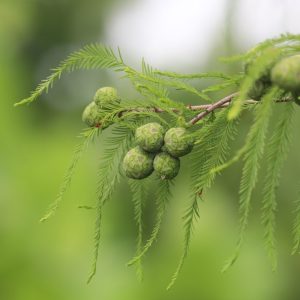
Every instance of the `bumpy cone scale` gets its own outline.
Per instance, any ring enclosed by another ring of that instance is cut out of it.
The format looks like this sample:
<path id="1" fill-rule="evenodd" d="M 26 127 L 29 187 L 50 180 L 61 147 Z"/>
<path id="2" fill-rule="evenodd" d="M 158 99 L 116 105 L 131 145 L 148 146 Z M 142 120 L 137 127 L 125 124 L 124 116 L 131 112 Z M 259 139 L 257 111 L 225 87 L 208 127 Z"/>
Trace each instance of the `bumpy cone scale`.
<path id="1" fill-rule="evenodd" d="M 123 169 L 127 177 L 135 179 L 142 179 L 148 177 L 153 171 L 153 164 L 154 154 L 147 152 L 138 146 L 128 151 L 123 160 Z"/>
<path id="2" fill-rule="evenodd" d="M 162 179 L 172 179 L 177 176 L 180 168 L 180 160 L 177 158 L 173 157 L 169 154 L 165 152 L 161 152 L 155 156 L 153 164 L 154 165 L 154 169 L 159 175 Z"/>
<path id="3" fill-rule="evenodd" d="M 95 102 L 92 102 L 88 104 L 84 110 L 82 115 L 82 119 L 85 124 L 91 127 L 100 126 L 101 124 L 101 113 L 100 109 L 96 104 Z"/>
<path id="4" fill-rule="evenodd" d="M 287 91 L 295 92 L 299 92 L 300 90 L 300 55 L 295 55 L 288 57 L 284 58 L 277 63 L 273 68 L 271 72 L 271 78 L 272 82 L 281 88 Z"/>
<path id="5" fill-rule="evenodd" d="M 185 155 L 191 152 L 193 147 L 194 141 L 188 134 L 185 128 L 181 127 L 176 127 L 168 130 L 165 135 L 164 140 L 165 144 L 164 145 L 168 153 L 175 157 L 180 157 Z"/>
<path id="6" fill-rule="evenodd" d="M 115 88 L 111 87 L 102 87 L 96 91 L 94 98 L 94 102 L 101 108 L 105 107 L 106 105 L 115 104 L 119 104 L 121 100 L 120 99 Z"/>
<path id="7" fill-rule="evenodd" d="M 164 129 L 160 124 L 153 122 L 154 123 L 150 123 L 143 125 L 136 129 L 135 137 L 136 139 L 137 144 L 146 151 L 151 152 L 156 152 L 160 150 L 163 144 L 164 140 Z"/>
<path id="8" fill-rule="evenodd" d="M 94 97 L 94 101 L 93 101 L 87 105 L 83 112 L 82 117 L 83 122 L 87 124 L 88 126 L 92 127 L 99 126 L 103 129 L 107 128 L 110 124 L 106 122 L 106 124 L 104 124 L 101 120 L 103 117 L 103 109 L 105 105 L 112 104 L 119 104 L 120 102 L 120 98 L 118 97 L 116 89 L 115 89 L 111 87 L 104 87 L 99 89 L 98 89 Z"/>

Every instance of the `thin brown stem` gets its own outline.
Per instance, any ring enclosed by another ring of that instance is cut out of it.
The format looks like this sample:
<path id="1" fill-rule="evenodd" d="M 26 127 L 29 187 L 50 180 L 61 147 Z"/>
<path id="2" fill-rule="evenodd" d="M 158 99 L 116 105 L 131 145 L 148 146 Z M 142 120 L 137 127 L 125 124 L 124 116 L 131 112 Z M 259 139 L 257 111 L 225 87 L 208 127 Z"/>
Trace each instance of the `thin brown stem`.
<path id="1" fill-rule="evenodd" d="M 205 111 L 201 112 L 189 121 L 189 125 L 193 125 L 215 110 L 215 109 L 227 107 L 229 106 L 234 97 L 238 95 L 238 93 L 234 93 L 232 94 L 227 96 L 216 102 L 212 104 L 206 105 L 193 106 L 193 109 L 191 106 L 191 110 L 198 110 L 201 106 L 201 109 L 205 109 Z M 293 99 L 289 98 L 285 98 L 281 99 L 275 100 L 276 103 L 283 103 L 293 101 Z M 245 104 L 256 104 L 261 102 L 253 99 L 249 99 L 245 101 Z M 206 108 L 203 107 L 207 106 L 206 107 Z"/>
<path id="2" fill-rule="evenodd" d="M 190 126 L 195 124 L 209 114 L 216 109 L 221 107 L 224 105 L 228 106 L 228 105 L 232 100 L 238 93 L 234 93 L 230 95 L 229 95 L 218 101 L 210 105 L 206 110 L 201 112 L 189 121 Z"/>
<path id="3" fill-rule="evenodd" d="M 216 109 L 223 108 L 225 108 L 229 106 L 234 97 L 238 95 L 238 91 L 225 97 L 211 104 L 193 105 L 188 105 L 187 104 L 186 109 L 193 111 L 202 111 L 199 113 L 189 121 L 189 124 L 192 125 L 196 124 L 199 121 L 208 115 Z M 158 107 L 140 108 L 138 107 L 136 108 L 129 109 L 119 112 L 118 116 L 121 117 L 125 114 L 129 112 L 145 112 L 147 111 L 149 112 L 162 113 L 166 111 Z M 293 101 L 293 99 L 289 98 L 285 98 L 276 100 L 274 101 L 278 103 L 283 103 Z M 245 104 L 255 104 L 260 103 L 259 101 L 252 99 L 247 99 L 249 100 L 245 100 Z M 178 113 L 180 112 L 179 109 L 174 108 L 170 108 L 173 112 Z"/>

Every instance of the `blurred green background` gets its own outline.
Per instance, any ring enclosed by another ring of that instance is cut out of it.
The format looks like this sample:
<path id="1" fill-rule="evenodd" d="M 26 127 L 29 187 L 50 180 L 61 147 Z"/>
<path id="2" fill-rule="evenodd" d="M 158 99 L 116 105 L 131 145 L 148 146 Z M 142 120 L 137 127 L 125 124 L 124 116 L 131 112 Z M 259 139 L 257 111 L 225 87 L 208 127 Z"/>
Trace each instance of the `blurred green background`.
<path id="1" fill-rule="evenodd" d="M 57 215 L 44 225 L 37 222 L 55 196 L 71 156 L 78 132 L 82 129 L 81 112 L 98 87 L 108 85 L 117 86 L 122 96 L 133 96 L 127 81 L 120 82 L 117 76 L 107 71 L 78 72 L 63 77 L 50 93 L 31 106 L 14 108 L 12 103 L 27 96 L 30 90 L 71 51 L 89 42 L 104 42 L 114 46 L 119 45 L 128 61 L 137 66 L 144 52 L 149 63 L 155 66 L 185 72 L 222 69 L 234 72 L 238 67 L 222 66 L 216 62 L 219 55 L 237 53 L 261 38 L 261 31 L 265 30 L 266 37 L 289 29 L 299 33 L 299 21 L 287 24 L 277 18 L 279 11 L 283 21 L 300 6 L 289 6 L 294 1 L 262 1 L 266 12 L 274 10 L 274 18 L 253 29 L 241 15 L 245 9 L 237 6 L 242 3 L 249 5 L 249 1 L 212 1 L 214 8 L 208 11 L 209 23 L 191 17 L 189 24 L 184 24 L 180 16 L 188 16 L 188 12 L 201 2 L 203 15 L 208 1 L 165 1 L 35 0 L 0 0 L 0 7 L 0 185 L 0 300 L 51 299 L 204 299 L 237 300 L 300 299 L 300 288 L 298 281 L 300 270 L 300 258 L 290 256 L 293 203 L 297 193 L 300 142 L 297 137 L 300 120 L 300 112 L 297 106 L 292 148 L 284 168 L 278 193 L 279 205 L 277 232 L 279 257 L 279 269 L 273 274 L 263 247 L 263 234 L 260 222 L 260 189 L 255 191 L 251 222 L 241 256 L 234 267 L 223 275 L 220 271 L 224 261 L 233 251 L 237 235 L 238 216 L 237 212 L 238 184 L 241 172 L 239 163 L 221 175 L 200 207 L 201 217 L 195 229 L 190 254 L 175 287 L 169 292 L 164 291 L 179 259 L 182 242 L 181 216 L 186 204 L 185 194 L 187 182 L 183 170 L 174 192 L 159 240 L 144 260 L 145 278 L 141 284 L 137 281 L 134 268 L 127 268 L 125 264 L 135 252 L 135 229 L 132 206 L 124 183 L 105 209 L 102 243 L 97 275 L 89 286 L 85 284 L 92 260 L 94 220 L 94 212 L 77 209 L 78 205 L 94 205 L 97 173 L 96 165 L 101 151 L 101 142 L 90 148 L 78 167 L 73 182 Z M 242 142 L 251 119 L 251 115 L 245 115 L 235 147 Z M 148 229 L 151 225 L 153 208 L 150 197 L 145 211 Z M 253 9 L 251 18 L 260 21 L 259 1 L 252 1 Z M 183 32 L 163 30 L 169 24 L 178 24 Z M 243 25 L 249 31 L 242 35 L 235 30 Z M 163 44 L 164 34 L 171 37 Z M 135 16 L 144 16 L 146 10 L 149 19 Z M 136 34 L 135 28 L 140 28 L 140 35 Z M 156 19 L 164 22 L 155 25 Z"/>

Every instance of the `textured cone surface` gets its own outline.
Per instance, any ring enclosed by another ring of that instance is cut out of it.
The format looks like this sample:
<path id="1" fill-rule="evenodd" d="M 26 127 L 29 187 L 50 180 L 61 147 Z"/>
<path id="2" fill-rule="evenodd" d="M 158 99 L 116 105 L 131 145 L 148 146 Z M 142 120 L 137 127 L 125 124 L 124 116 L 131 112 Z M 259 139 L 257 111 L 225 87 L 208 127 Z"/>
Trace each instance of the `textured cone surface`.
<path id="1" fill-rule="evenodd" d="M 161 152 L 155 156 L 153 166 L 154 164 L 154 170 L 159 174 L 161 178 L 166 179 L 171 179 L 177 176 L 178 173 L 180 168 L 180 160 L 177 158 L 173 157 L 169 154 L 164 152 Z"/>
<path id="2" fill-rule="evenodd" d="M 94 103 L 96 102 L 91 102 L 91 103 L 87 105 L 83 112 L 82 117 L 83 122 L 89 126 L 92 127 L 100 125 L 101 118 L 100 114 L 100 110 L 98 106 Z"/>
<path id="3" fill-rule="evenodd" d="M 179 157 L 183 156 L 187 154 L 192 150 L 194 142 L 192 138 L 188 136 L 186 129 L 182 127 L 175 127 L 177 128 L 172 128 L 167 131 L 164 138 L 165 146 L 166 149 L 168 153 L 175 157 Z"/>
<path id="4" fill-rule="evenodd" d="M 284 58 L 277 63 L 273 68 L 271 74 L 271 79 L 273 83 L 279 86 L 279 87 L 288 91 L 300 91 L 300 55 L 296 55 Z"/>
<path id="5" fill-rule="evenodd" d="M 120 99 L 118 96 L 117 91 L 115 88 L 111 87 L 102 87 L 96 91 L 94 98 L 95 103 L 101 108 L 107 106 L 105 105 L 114 104 L 118 104 L 120 103 Z"/>
<path id="6" fill-rule="evenodd" d="M 153 171 L 153 163 L 154 155 L 145 151 L 141 148 L 138 146 L 128 151 L 124 158 L 123 163 L 123 169 L 127 177 L 135 179 L 142 179 L 148 177 Z"/>
<path id="7" fill-rule="evenodd" d="M 149 123 L 139 127 L 136 130 L 135 136 L 137 144 L 142 148 L 147 151 L 152 152 L 156 152 L 160 150 L 163 144 L 164 138 L 164 129 L 160 124 L 153 122 L 154 123 Z"/>

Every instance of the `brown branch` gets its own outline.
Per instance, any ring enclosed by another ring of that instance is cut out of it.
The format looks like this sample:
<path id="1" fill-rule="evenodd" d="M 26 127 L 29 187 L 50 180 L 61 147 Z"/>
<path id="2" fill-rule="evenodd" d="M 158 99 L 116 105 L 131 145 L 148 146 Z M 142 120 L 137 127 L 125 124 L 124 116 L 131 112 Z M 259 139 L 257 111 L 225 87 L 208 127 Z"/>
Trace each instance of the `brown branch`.
<path id="1" fill-rule="evenodd" d="M 199 113 L 189 121 L 189 124 L 192 125 L 196 124 L 199 121 L 208 115 L 216 109 L 223 108 L 225 108 L 229 106 L 234 97 L 238 95 L 238 92 L 231 94 L 211 104 L 193 105 L 188 105 L 187 104 L 186 109 L 193 111 L 202 111 Z M 136 108 L 129 109 L 119 112 L 118 117 L 122 117 L 124 113 L 131 112 L 149 112 L 162 113 L 166 111 L 158 107 L 140 108 Z M 293 101 L 293 99 L 289 98 L 285 98 L 276 100 L 274 101 L 278 103 L 283 103 Z M 254 104 L 261 103 L 258 101 L 253 99 L 252 99 L 245 100 L 244 104 Z M 171 109 L 173 112 L 178 113 L 180 109 L 172 108 Z"/>
<path id="2" fill-rule="evenodd" d="M 162 113 L 166 111 L 158 107 L 141 108 L 137 107 L 136 108 L 128 109 L 124 110 L 119 112 L 118 115 L 120 117 L 124 114 L 128 112 L 146 112 L 148 111 L 158 113 Z M 211 108 L 213 104 L 192 105 L 191 105 L 190 104 L 186 106 L 186 109 L 193 111 L 198 111 L 205 110 L 205 111 Z M 216 107 L 218 108 L 222 108 L 227 107 L 229 103 L 224 103 L 223 105 Z M 175 108 L 171 108 L 170 110 L 176 113 L 180 112 L 180 110 Z M 247 100 L 247 103 L 257 103 L 257 101 L 253 100 Z"/>
<path id="3" fill-rule="evenodd" d="M 193 125 L 215 110 L 215 109 L 220 108 L 228 107 L 233 99 L 234 97 L 238 95 L 238 93 L 234 93 L 232 94 L 227 96 L 216 102 L 212 104 L 206 105 L 193 106 L 194 109 L 190 108 L 193 110 L 198 110 L 201 106 L 201 109 L 205 108 L 205 111 L 201 112 L 189 121 L 189 125 Z M 290 98 L 284 98 L 282 99 L 275 100 L 276 103 L 284 103 L 289 102 L 294 100 Z M 245 104 L 256 104 L 261 102 L 253 99 L 249 99 L 245 101 Z M 206 107 L 206 108 L 203 107 L 207 106 Z"/>
<path id="4" fill-rule="evenodd" d="M 196 124 L 199 120 L 203 119 L 205 116 L 209 114 L 216 109 L 221 107 L 224 105 L 228 106 L 228 105 L 232 100 L 238 93 L 234 93 L 230 95 L 229 95 L 222 99 L 210 105 L 205 111 L 201 112 L 189 121 L 189 124 L 192 125 Z"/>

